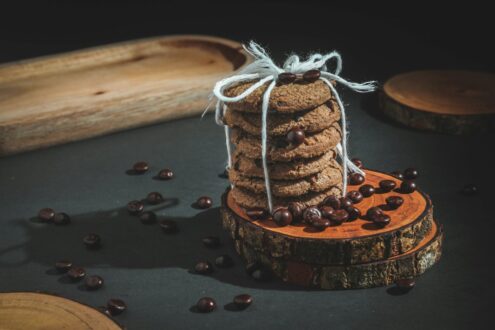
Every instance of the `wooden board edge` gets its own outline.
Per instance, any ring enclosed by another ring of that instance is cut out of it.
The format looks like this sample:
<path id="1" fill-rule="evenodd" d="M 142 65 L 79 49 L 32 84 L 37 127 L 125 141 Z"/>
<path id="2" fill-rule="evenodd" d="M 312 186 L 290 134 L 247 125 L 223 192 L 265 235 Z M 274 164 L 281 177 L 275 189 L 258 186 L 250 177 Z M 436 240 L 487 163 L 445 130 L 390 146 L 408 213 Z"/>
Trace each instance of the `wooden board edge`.
<path id="1" fill-rule="evenodd" d="M 408 127 L 424 130 L 456 135 L 480 133 L 488 131 L 494 127 L 495 116 L 489 115 L 464 115 L 466 116 L 437 114 L 409 107 L 398 102 L 390 97 L 381 89 L 378 94 L 379 103 L 379 107 L 386 116 L 395 121 Z"/>
<path id="2" fill-rule="evenodd" d="M 443 234 L 441 227 L 435 224 L 435 233 L 430 241 L 415 251 L 384 260 L 356 265 L 316 265 L 271 257 L 253 250 L 248 246 L 239 241 L 235 241 L 235 249 L 246 263 L 261 263 L 266 267 L 276 276 L 285 282 L 304 287 L 329 290 L 342 289 L 362 289 L 389 285 L 400 279 L 418 277 L 439 262 L 442 254 Z"/>
<path id="3" fill-rule="evenodd" d="M 57 298 L 62 300 L 67 301 L 76 306 L 82 306 L 83 308 L 99 314 L 94 314 L 97 315 L 101 314 L 102 319 L 108 320 L 115 328 L 120 329 L 125 329 L 125 327 L 118 322 L 113 318 L 94 307 L 89 305 L 82 302 L 67 298 L 54 293 L 39 291 L 10 291 L 8 292 L 0 292 L 0 295 L 7 296 L 9 295 L 16 296 L 22 295 L 27 297 L 35 295 L 35 299 L 45 296 L 49 297 L 48 299 L 52 298 L 57 299 Z"/>

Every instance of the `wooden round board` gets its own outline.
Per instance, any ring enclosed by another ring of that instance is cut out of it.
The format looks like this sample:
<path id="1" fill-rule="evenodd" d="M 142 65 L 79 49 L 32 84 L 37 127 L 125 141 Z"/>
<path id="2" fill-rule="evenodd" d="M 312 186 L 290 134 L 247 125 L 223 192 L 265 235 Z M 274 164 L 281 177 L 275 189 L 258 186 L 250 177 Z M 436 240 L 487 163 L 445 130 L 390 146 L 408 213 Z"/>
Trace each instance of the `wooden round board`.
<path id="1" fill-rule="evenodd" d="M 273 257 L 255 251 L 246 244 L 236 242 L 236 250 L 247 263 L 261 263 L 285 282 L 306 287 L 325 289 L 355 289 L 389 285 L 400 279 L 413 278 L 417 277 L 438 262 L 441 256 L 443 234 L 440 226 L 433 222 L 432 229 L 415 248 L 405 253 L 379 261 L 352 265 L 319 265 Z"/>
<path id="2" fill-rule="evenodd" d="M 17 292 L 13 293 L 0 293 L 0 328 L 12 330 L 39 329 L 57 329 L 86 330 L 94 329 L 103 330 L 108 330 L 121 329 L 121 327 L 110 318 L 102 313 L 90 307 L 71 300 L 47 294 L 28 292 Z"/>
<path id="3" fill-rule="evenodd" d="M 415 128 L 436 131 L 453 134 L 471 133 L 492 128 L 495 112 L 495 74 L 466 71 L 433 70 L 435 71 L 418 71 L 401 74 L 391 78 L 384 84 L 380 99 L 380 105 L 383 112 L 391 118 L 405 125 Z"/>
<path id="4" fill-rule="evenodd" d="M 393 195 L 403 196 L 404 204 L 397 210 L 383 210 L 386 214 L 390 215 L 392 220 L 390 224 L 384 228 L 379 228 L 363 216 L 355 221 L 345 223 L 339 226 L 332 226 L 321 232 L 316 232 L 306 225 L 302 224 L 279 227 L 270 219 L 263 221 L 253 221 L 248 217 L 243 209 L 236 204 L 228 191 L 224 194 L 222 211 L 223 225 L 230 233 L 233 239 L 271 257 L 282 258 L 314 264 L 331 265 L 341 265 L 358 264 L 381 260 L 405 253 L 417 246 L 431 230 L 433 222 L 433 215 L 431 201 L 422 191 L 416 191 L 410 194 L 403 194 L 397 191 L 385 193 L 377 193 L 355 205 L 364 216 L 369 208 L 375 206 L 384 206 L 386 198 Z M 400 186 L 401 180 L 384 173 L 370 170 L 366 170 L 366 181 L 362 184 L 370 184 L 377 188 L 381 180 L 394 180 Z M 356 190 L 360 187 L 350 185 L 348 191 Z"/>

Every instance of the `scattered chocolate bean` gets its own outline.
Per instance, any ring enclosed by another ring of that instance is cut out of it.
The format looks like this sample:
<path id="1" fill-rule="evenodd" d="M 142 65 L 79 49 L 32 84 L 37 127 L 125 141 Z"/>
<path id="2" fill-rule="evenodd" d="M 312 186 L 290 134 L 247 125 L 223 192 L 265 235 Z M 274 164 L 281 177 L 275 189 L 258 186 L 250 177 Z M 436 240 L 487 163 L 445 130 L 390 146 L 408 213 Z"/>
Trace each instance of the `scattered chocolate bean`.
<path id="1" fill-rule="evenodd" d="M 353 201 L 349 198 L 345 197 L 341 197 L 340 200 L 340 207 L 341 209 L 345 209 L 353 205 Z"/>
<path id="2" fill-rule="evenodd" d="M 404 171 L 403 175 L 406 180 L 413 180 L 417 178 L 418 176 L 418 171 L 416 169 L 412 168 L 408 168 Z"/>
<path id="3" fill-rule="evenodd" d="M 162 169 L 158 174 L 158 178 L 161 180 L 169 180 L 173 178 L 174 176 L 174 174 L 172 170 L 167 168 L 166 169 Z"/>
<path id="4" fill-rule="evenodd" d="M 351 160 L 354 164 L 355 165 L 359 168 L 363 168 L 363 162 L 358 158 L 352 158 Z"/>
<path id="5" fill-rule="evenodd" d="M 478 187 L 474 184 L 467 184 L 461 189 L 461 193 L 464 195 L 469 196 L 473 196 L 477 194 L 478 194 Z"/>
<path id="6" fill-rule="evenodd" d="M 201 261 L 197 263 L 194 268 L 195 273 L 203 275 L 209 274 L 213 272 L 213 267 L 210 262 L 206 261 Z"/>
<path id="7" fill-rule="evenodd" d="M 372 207 L 367 210 L 366 215 L 367 219 L 373 221 L 374 218 L 380 214 L 383 214 L 383 210 L 380 207 L 376 206 L 374 207 Z"/>
<path id="8" fill-rule="evenodd" d="M 91 233 L 84 236 L 83 241 L 87 248 L 91 249 L 95 249 L 100 247 L 101 245 L 101 240 L 100 236 L 94 233 Z"/>
<path id="9" fill-rule="evenodd" d="M 415 182 L 411 181 L 403 181 L 401 184 L 400 188 L 400 192 L 403 193 L 411 193 L 415 191 L 417 187 Z"/>
<path id="10" fill-rule="evenodd" d="M 228 255 L 221 255 L 215 259 L 215 265 L 221 268 L 225 268 L 232 267 L 234 264 L 234 260 Z"/>
<path id="11" fill-rule="evenodd" d="M 72 267 L 73 265 L 71 261 L 67 260 L 60 260 L 55 263 L 55 269 L 60 273 L 65 273 L 69 271 Z"/>
<path id="12" fill-rule="evenodd" d="M 395 181 L 389 180 L 383 180 L 379 182 L 380 190 L 383 192 L 389 192 L 393 190 L 397 185 Z"/>
<path id="13" fill-rule="evenodd" d="M 361 216 L 361 212 L 357 207 L 353 206 L 346 208 L 346 210 L 348 213 L 348 220 L 346 221 L 353 221 L 357 219 Z"/>
<path id="14" fill-rule="evenodd" d="M 403 172 L 397 171 L 394 171 L 390 172 L 391 175 L 398 179 L 403 180 L 404 178 L 403 174 L 401 173 Z"/>
<path id="15" fill-rule="evenodd" d="M 199 299 L 196 305 L 198 311 L 202 313 L 208 313 L 213 311 L 216 307 L 216 303 L 212 298 L 208 297 L 204 297 L 200 299 Z"/>
<path id="16" fill-rule="evenodd" d="M 154 212 L 150 211 L 148 211 L 141 213 L 139 216 L 140 221 L 144 224 L 152 224 L 156 222 L 157 218 L 156 214 Z"/>
<path id="17" fill-rule="evenodd" d="M 163 196 L 158 192 L 151 192 L 147 195 L 146 199 L 148 203 L 152 205 L 156 205 L 162 203 L 164 200 Z"/>
<path id="18" fill-rule="evenodd" d="M 340 210 L 335 210 L 335 212 L 329 216 L 332 223 L 339 225 L 348 220 L 349 216 L 348 212 L 344 209 L 338 209 Z"/>
<path id="19" fill-rule="evenodd" d="M 178 231 L 178 226 L 176 221 L 168 219 L 162 219 L 159 224 L 162 229 L 164 233 L 170 234 L 175 233 Z"/>
<path id="20" fill-rule="evenodd" d="M 252 208 L 254 209 L 250 209 L 246 210 L 246 215 L 252 220 L 264 220 L 268 217 L 268 213 L 265 209 L 259 208 Z"/>
<path id="21" fill-rule="evenodd" d="M 142 174 L 148 171 L 149 167 L 147 162 L 143 161 L 139 161 L 141 162 L 138 162 L 133 165 L 133 169 L 134 173 L 138 174 Z"/>
<path id="22" fill-rule="evenodd" d="M 123 313 L 127 308 L 127 307 L 126 303 L 122 300 L 113 298 L 113 299 L 108 300 L 107 304 L 107 308 L 111 314 L 112 315 L 118 315 Z"/>
<path id="23" fill-rule="evenodd" d="M 201 209 L 207 209 L 211 207 L 213 203 L 212 199 L 210 197 L 206 196 L 201 196 L 196 202 L 196 206 Z"/>
<path id="24" fill-rule="evenodd" d="M 360 187 L 359 190 L 364 197 L 368 197 L 372 196 L 375 192 L 375 188 L 371 185 L 369 184 L 365 184 Z"/>
<path id="25" fill-rule="evenodd" d="M 295 223 L 299 223 L 303 221 L 303 208 L 300 203 L 294 202 L 290 202 L 288 205 L 289 212 L 292 214 L 292 222 Z"/>
<path id="26" fill-rule="evenodd" d="M 144 209 L 144 205 L 141 201 L 135 200 L 128 202 L 127 205 L 127 209 L 129 213 L 135 215 L 141 213 Z"/>
<path id="27" fill-rule="evenodd" d="M 340 209 L 341 207 L 340 200 L 338 197 L 334 196 L 329 196 L 325 198 L 322 204 L 323 205 L 330 206 L 335 209 Z"/>
<path id="28" fill-rule="evenodd" d="M 329 219 L 332 213 L 333 214 L 335 212 L 334 208 L 333 208 L 330 206 L 323 206 L 319 208 L 320 212 L 321 212 L 321 216 L 326 219 Z"/>
<path id="29" fill-rule="evenodd" d="M 357 204 L 363 200 L 363 195 L 361 192 L 357 191 L 349 191 L 346 195 L 348 199 L 350 199 L 351 200 L 353 204 Z"/>
<path id="30" fill-rule="evenodd" d="M 331 225 L 331 223 L 329 219 L 325 218 L 317 218 L 312 221 L 310 225 L 313 228 L 317 231 L 322 231 L 324 230 Z"/>
<path id="31" fill-rule="evenodd" d="M 403 204 L 404 200 L 402 197 L 398 196 L 390 196 L 386 198 L 386 203 L 388 207 L 392 210 L 394 210 L 398 208 Z"/>
<path id="32" fill-rule="evenodd" d="M 411 278 L 407 278 L 403 279 L 400 279 L 395 282 L 397 289 L 402 293 L 406 293 L 413 289 L 415 285 L 415 280 Z"/>
<path id="33" fill-rule="evenodd" d="M 51 208 L 44 208 L 38 211 L 38 218 L 43 221 L 45 222 L 49 222 L 53 220 L 55 215 L 55 211 Z"/>
<path id="34" fill-rule="evenodd" d="M 292 215 L 288 209 L 286 208 L 280 207 L 273 211 L 272 218 L 277 225 L 280 226 L 285 226 L 289 225 L 292 221 Z"/>
<path id="35" fill-rule="evenodd" d="M 67 274 L 70 279 L 74 281 L 76 281 L 80 280 L 85 277 L 86 273 L 85 269 L 81 267 L 72 267 L 68 270 Z"/>
<path id="36" fill-rule="evenodd" d="M 296 127 L 289 130 L 289 131 L 286 136 L 286 142 L 294 146 L 298 146 L 305 142 L 305 131 L 300 128 Z"/>
<path id="37" fill-rule="evenodd" d="M 296 74 L 289 72 L 283 72 L 278 75 L 278 77 L 277 81 L 281 84 L 287 84 L 291 83 L 295 81 L 297 77 Z"/>
<path id="38" fill-rule="evenodd" d="M 374 216 L 373 220 L 372 220 L 375 225 L 382 228 L 389 224 L 391 220 L 390 216 L 384 213 L 380 213 L 382 214 L 376 214 L 378 215 Z"/>
<path id="39" fill-rule="evenodd" d="M 310 70 L 306 71 L 303 75 L 303 79 L 307 82 L 314 82 L 319 79 L 321 74 L 319 70 L 313 69 L 314 70 Z"/>
<path id="40" fill-rule="evenodd" d="M 57 225 L 66 225 L 70 223 L 71 221 L 70 217 L 65 213 L 61 212 L 60 213 L 56 213 L 54 217 L 53 218 L 53 223 Z"/>
<path id="41" fill-rule="evenodd" d="M 97 275 L 91 275 L 93 276 L 88 276 L 85 280 L 85 286 L 87 290 L 96 290 L 102 287 L 104 283 L 104 282 L 103 278 Z"/>
<path id="42" fill-rule="evenodd" d="M 307 208 L 304 210 L 303 215 L 304 222 L 310 225 L 311 225 L 313 221 L 315 221 L 319 219 L 321 219 L 322 215 L 319 209 L 315 206 L 311 206 Z"/>
<path id="43" fill-rule="evenodd" d="M 359 173 L 352 173 L 349 177 L 349 181 L 351 185 L 358 185 L 362 184 L 365 180 L 364 176 Z"/>
<path id="44" fill-rule="evenodd" d="M 203 244 L 207 247 L 210 248 L 215 248 L 219 247 L 221 243 L 219 237 L 213 236 L 207 236 L 202 239 Z"/>
<path id="45" fill-rule="evenodd" d="M 242 294 L 234 297 L 233 302 L 235 306 L 239 309 L 246 309 L 252 302 L 253 301 L 252 296 L 251 296 L 248 294 Z"/>

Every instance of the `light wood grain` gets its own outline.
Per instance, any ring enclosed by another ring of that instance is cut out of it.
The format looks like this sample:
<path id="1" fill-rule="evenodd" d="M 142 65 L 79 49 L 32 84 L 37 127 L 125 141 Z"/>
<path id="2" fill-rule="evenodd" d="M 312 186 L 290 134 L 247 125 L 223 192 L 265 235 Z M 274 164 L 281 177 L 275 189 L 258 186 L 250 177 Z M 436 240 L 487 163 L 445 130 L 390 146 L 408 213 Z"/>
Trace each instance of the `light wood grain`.
<path id="1" fill-rule="evenodd" d="M 4 65 L 0 66 L 0 156 L 87 138 L 138 126 L 194 115 L 203 111 L 207 105 L 209 93 L 217 80 L 241 68 L 252 60 L 238 42 L 207 36 L 169 36 L 128 42 Z"/>
<path id="2" fill-rule="evenodd" d="M 115 330 L 122 328 L 110 318 L 96 310 L 87 306 L 71 300 L 51 295 L 31 292 L 17 292 L 15 293 L 0 293 L 0 329 L 19 330 L 34 329 L 60 329 L 83 330 Z"/>
<path id="3" fill-rule="evenodd" d="M 391 78 L 384 84 L 380 102 L 383 112 L 391 118 L 405 125 L 415 128 L 455 134 L 471 133 L 492 128 L 495 114 L 495 74 L 466 71 L 444 71 L 434 70 L 432 71 L 418 71 L 401 74 Z"/>

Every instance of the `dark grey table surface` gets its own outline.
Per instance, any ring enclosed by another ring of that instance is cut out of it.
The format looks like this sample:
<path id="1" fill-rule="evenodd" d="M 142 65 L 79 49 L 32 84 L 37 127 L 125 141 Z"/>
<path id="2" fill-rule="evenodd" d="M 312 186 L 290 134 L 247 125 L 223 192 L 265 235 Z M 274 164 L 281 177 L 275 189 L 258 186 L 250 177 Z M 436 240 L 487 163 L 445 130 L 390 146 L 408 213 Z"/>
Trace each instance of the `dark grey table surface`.
<path id="1" fill-rule="evenodd" d="M 420 171 L 419 185 L 433 200 L 436 218 L 443 223 L 446 235 L 442 260 L 418 280 L 416 288 L 406 295 L 394 295 L 386 288 L 344 291 L 309 291 L 275 281 L 264 283 L 256 282 L 248 277 L 226 234 L 221 228 L 218 209 L 220 197 L 228 182 L 218 176 L 225 166 L 223 130 L 214 124 L 212 116 L 179 120 L 0 159 L 0 291 L 46 291 L 94 306 L 102 306 L 111 297 L 124 299 L 130 309 L 116 320 L 130 329 L 193 329 L 197 328 L 268 329 L 459 329 L 487 327 L 493 316 L 489 308 L 493 295 L 494 251 L 491 232 L 494 177 L 492 160 L 495 143 L 494 132 L 475 136 L 451 136 L 415 131 L 394 124 L 376 115 L 376 104 L 373 99 L 343 91 L 350 120 L 350 155 L 362 158 L 367 167 L 388 171 L 414 166 Z M 456 68 L 489 69 L 487 62 L 476 61 L 477 53 L 466 63 L 462 57 L 468 53 L 464 48 L 456 55 L 422 35 L 416 37 L 417 44 L 401 43 L 399 37 L 393 46 L 379 38 L 369 38 L 356 29 L 334 34 L 331 41 L 326 33 L 293 33 L 290 40 L 260 33 L 251 33 L 244 30 L 226 32 L 213 22 L 213 27 L 193 25 L 194 32 L 214 33 L 242 40 L 255 36 L 280 58 L 290 50 L 304 51 L 329 47 L 343 50 L 345 77 L 358 81 L 374 78 L 382 81 L 393 73 L 420 68 Z M 144 198 L 150 191 L 160 191 L 169 201 L 154 208 L 160 217 L 177 220 L 181 231 L 175 235 L 163 235 L 158 225 L 143 225 L 123 208 L 129 200 Z M 91 43 L 21 41 L 4 37 L 3 61 L 80 47 Z M 79 284 L 68 283 L 63 276 L 53 274 L 53 262 L 65 257 L 105 279 L 105 287 L 95 292 L 84 291 Z M 189 271 L 198 260 L 211 260 L 226 252 L 236 260 L 235 268 L 215 271 L 211 276 L 194 275 Z M 69 214 L 73 221 L 69 226 L 60 227 L 34 222 L 32 218 L 41 207 L 51 207 Z M 249 293 L 254 297 L 254 305 L 242 312 L 234 312 L 224 308 L 236 294 Z M 212 296 L 217 302 L 219 309 L 208 315 L 193 313 L 190 309 L 201 296 Z M 100 251 L 88 251 L 82 244 L 82 237 L 91 231 L 102 236 L 103 246 Z M 371 22 L 378 31 L 388 25 L 379 19 L 353 13 L 353 24 L 364 27 Z M 150 173 L 140 176 L 128 176 L 126 172 L 137 160 L 147 160 L 151 165 Z M 213 196 L 214 207 L 204 212 L 190 206 L 200 195 Z M 208 235 L 220 235 L 223 246 L 212 251 L 202 246 L 201 238 Z M 457 192 L 465 183 L 479 184 L 480 194 L 475 197 L 464 197 Z M 163 183 L 152 178 L 163 167 L 173 168 L 176 178 Z M 390 38 L 401 36 L 404 30 L 390 29 Z M 119 34 L 114 40 L 127 39 Z M 95 44 L 107 41 L 98 39 Z"/>

